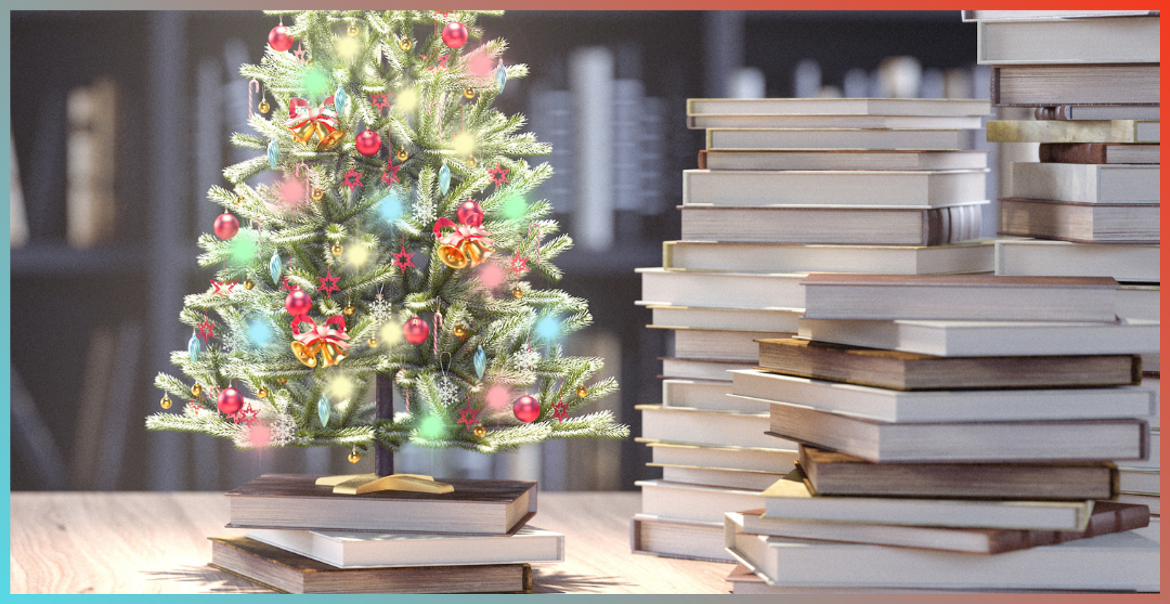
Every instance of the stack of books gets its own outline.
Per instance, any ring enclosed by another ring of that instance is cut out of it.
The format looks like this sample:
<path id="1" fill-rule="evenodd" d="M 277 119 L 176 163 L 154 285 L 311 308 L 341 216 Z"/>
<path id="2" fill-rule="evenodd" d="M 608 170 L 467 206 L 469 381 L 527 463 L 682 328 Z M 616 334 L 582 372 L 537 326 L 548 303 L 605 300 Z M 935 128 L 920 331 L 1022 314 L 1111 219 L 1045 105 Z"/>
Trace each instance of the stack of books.
<path id="1" fill-rule="evenodd" d="M 731 370 L 752 368 L 758 357 L 757 339 L 792 336 L 806 304 L 800 282 L 813 272 L 920 274 L 990 273 L 993 269 L 993 244 L 977 240 L 987 196 L 985 189 L 986 153 L 962 149 L 991 107 L 986 100 L 900 99 L 692 99 L 688 105 L 688 127 L 707 130 L 707 148 L 699 153 L 699 169 L 683 172 L 682 240 L 664 242 L 663 267 L 639 269 L 643 284 L 641 304 L 652 309 L 652 327 L 673 332 L 673 355 L 664 359 L 662 405 L 640 405 L 643 427 L 640 439 L 652 449 L 652 466 L 662 469 L 662 479 L 639 481 L 644 502 L 630 529 L 633 551 L 732 562 L 723 544 L 723 512 L 758 507 L 760 493 L 794 467 L 798 443 L 768 436 L 770 407 L 764 402 L 731 397 Z"/>
<path id="2" fill-rule="evenodd" d="M 1158 349 L 1158 323 L 1116 319 L 1117 281 L 1106 277 L 1008 277 L 989 275 L 937 276 L 817 274 L 804 279 L 806 309 L 796 338 L 759 341 L 759 369 L 733 371 L 732 397 L 770 405 L 770 435 L 800 444 L 797 468 L 763 492 L 763 509 L 725 515 L 726 547 L 756 579 L 733 573 L 732 582 L 746 591 L 863 589 L 950 590 L 1081 590 L 1156 591 L 1160 588 L 1158 543 L 1147 505 L 1118 501 L 1118 465 L 1155 459 L 1148 419 L 1155 414 L 1153 390 L 1141 385 L 1140 354 Z"/>
<path id="3" fill-rule="evenodd" d="M 976 11 L 965 18 L 978 21 L 980 62 L 992 66 L 996 105 L 1033 108 L 1035 121 L 989 121 L 987 135 L 991 142 L 1039 143 L 1038 161 L 1011 163 L 1009 185 L 1001 202 L 1001 234 L 1018 237 L 997 242 L 996 274 L 1030 276 L 1110 276 L 1121 282 L 1117 312 L 1119 317 L 1159 321 L 1160 175 L 1159 16 L 1148 11 L 1065 11 L 1052 15 L 983 15 Z M 1148 504 L 1156 515 L 1159 510 L 1159 461 L 1155 454 L 1149 462 L 1120 464 L 1122 499 Z M 1158 351 L 1143 357 L 1144 383 L 1157 389 L 1159 383 Z M 1160 434 L 1156 415 L 1152 423 L 1155 448 Z"/>
<path id="4" fill-rule="evenodd" d="M 211 566 L 282 593 L 529 593 L 532 588 L 531 564 L 564 560 L 564 535 L 526 525 L 537 511 L 536 482 L 489 480 L 449 481 L 454 491 L 443 493 L 384 491 L 363 493 L 316 484 L 316 477 L 303 475 L 264 475 L 227 493 L 230 503 L 230 528 L 248 528 L 247 537 L 213 537 Z"/>

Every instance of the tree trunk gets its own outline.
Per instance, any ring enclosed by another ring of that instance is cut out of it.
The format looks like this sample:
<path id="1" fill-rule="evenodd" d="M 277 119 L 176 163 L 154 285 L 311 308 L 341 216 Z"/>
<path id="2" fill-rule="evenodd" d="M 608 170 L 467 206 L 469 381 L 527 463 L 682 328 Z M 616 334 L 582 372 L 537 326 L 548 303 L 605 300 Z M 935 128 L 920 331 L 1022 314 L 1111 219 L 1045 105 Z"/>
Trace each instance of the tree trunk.
<path id="1" fill-rule="evenodd" d="M 376 419 L 384 419 L 391 420 L 393 416 L 393 377 L 378 373 L 376 377 Z M 393 452 L 376 441 L 374 445 L 375 465 L 375 473 L 380 476 L 385 476 L 393 474 Z"/>

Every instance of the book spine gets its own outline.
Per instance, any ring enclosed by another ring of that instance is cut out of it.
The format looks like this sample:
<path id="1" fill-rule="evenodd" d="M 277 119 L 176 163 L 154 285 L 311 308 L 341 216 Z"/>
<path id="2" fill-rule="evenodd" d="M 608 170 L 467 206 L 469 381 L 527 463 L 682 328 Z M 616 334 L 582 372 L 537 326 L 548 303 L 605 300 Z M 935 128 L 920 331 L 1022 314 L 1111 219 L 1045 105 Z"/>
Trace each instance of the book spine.
<path id="1" fill-rule="evenodd" d="M 1039 148 L 1039 161 L 1044 163 L 1105 164 L 1108 146 L 1100 143 L 1040 143 Z"/>
<path id="2" fill-rule="evenodd" d="M 698 154 L 698 159 L 697 161 L 698 169 L 707 169 L 707 150 L 700 150 Z"/>

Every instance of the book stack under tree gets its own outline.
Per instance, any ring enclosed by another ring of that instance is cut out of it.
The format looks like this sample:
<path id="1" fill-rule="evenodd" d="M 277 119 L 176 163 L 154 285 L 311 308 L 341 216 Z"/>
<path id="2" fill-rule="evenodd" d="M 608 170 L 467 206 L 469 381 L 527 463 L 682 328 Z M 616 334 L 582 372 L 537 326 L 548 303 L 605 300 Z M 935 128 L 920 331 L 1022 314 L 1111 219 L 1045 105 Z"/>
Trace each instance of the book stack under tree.
<path id="1" fill-rule="evenodd" d="M 1001 234 L 1014 236 L 996 243 L 996 274 L 1031 276 L 1109 276 L 1119 280 L 1118 317 L 1160 321 L 1160 112 L 1159 82 L 1160 16 L 1149 11 L 1079 11 L 1063 13 L 1066 18 L 1042 15 L 1008 19 L 978 14 L 964 16 L 977 22 L 981 64 L 992 65 L 1002 93 L 994 96 L 997 106 L 1033 108 L 1034 121 L 989 121 L 987 135 L 990 142 L 1038 144 L 1038 161 L 1011 163 L 1005 198 L 1001 200 Z M 1143 464 L 1120 464 L 1122 498 L 1149 504 L 1153 513 L 1159 513 L 1159 463 L 1156 455 Z M 1142 358 L 1146 385 L 1157 388 L 1159 373 L 1158 351 Z M 1002 94 L 1003 82 L 1012 81 L 1011 90 L 1032 90 L 1032 94 Z M 1152 420 L 1153 443 L 1161 437 L 1156 416 Z M 1059 79 L 1048 72 L 1062 70 Z"/>
<path id="2" fill-rule="evenodd" d="M 1159 591 L 1157 522 L 1151 523 L 1149 506 L 1119 498 L 1122 463 L 1144 464 L 1158 456 L 1148 430 L 1156 393 L 1142 383 L 1141 354 L 1157 348 L 1158 323 L 1115 318 L 1118 283 L 1109 277 L 1009 277 L 999 276 L 816 274 L 804 279 L 806 309 L 796 338 L 760 339 L 758 369 L 733 371 L 732 397 L 770 405 L 770 436 L 800 443 L 797 467 L 763 492 L 761 508 L 725 514 L 726 546 L 743 566 L 729 577 L 736 590 L 750 593 L 830 590 L 1054 590 Z"/>
<path id="3" fill-rule="evenodd" d="M 986 153 L 963 148 L 990 109 L 988 101 L 925 99 L 697 99 L 688 101 L 688 128 L 707 130 L 707 148 L 699 153 L 699 169 L 683 172 L 682 240 L 664 242 L 663 267 L 640 269 L 644 288 L 639 304 L 652 309 L 652 327 L 673 332 L 673 355 L 664 359 L 662 404 L 639 406 L 644 426 L 640 440 L 652 449 L 652 467 L 662 468 L 662 479 L 640 481 L 644 505 L 630 526 L 633 551 L 732 562 L 723 545 L 723 512 L 756 507 L 761 492 L 794 467 L 798 444 L 769 436 L 768 403 L 731 397 L 731 370 L 752 368 L 758 357 L 756 339 L 791 336 L 806 305 L 800 282 L 813 272 L 952 274 L 991 272 L 991 243 L 976 241 L 985 204 Z"/>

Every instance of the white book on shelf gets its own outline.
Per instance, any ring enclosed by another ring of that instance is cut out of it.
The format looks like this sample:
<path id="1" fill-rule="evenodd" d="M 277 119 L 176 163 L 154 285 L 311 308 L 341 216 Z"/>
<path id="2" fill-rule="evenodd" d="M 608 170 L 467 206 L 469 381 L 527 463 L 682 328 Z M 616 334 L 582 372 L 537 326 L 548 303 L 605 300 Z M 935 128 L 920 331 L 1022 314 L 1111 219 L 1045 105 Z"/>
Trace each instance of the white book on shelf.
<path id="1" fill-rule="evenodd" d="M 637 438 L 636 441 L 646 444 L 651 450 L 653 463 L 714 469 L 727 469 L 748 470 L 762 472 L 787 472 L 792 470 L 799 456 L 798 449 L 743 447 L 720 445 L 701 445 Z M 784 442 L 777 438 L 777 443 Z"/>
<path id="2" fill-rule="evenodd" d="M 857 205 L 904 206 L 925 208 L 976 202 L 986 199 L 985 170 L 909 171 L 835 171 L 831 170 L 799 171 L 744 171 L 684 170 L 683 175 L 683 205 L 761 206 L 782 205 Z"/>
<path id="3" fill-rule="evenodd" d="M 694 272 L 670 270 L 655 267 L 635 269 L 642 277 L 641 305 L 656 305 L 718 308 L 775 309 L 789 310 L 804 307 L 803 289 L 799 284 L 809 273 Z"/>
<path id="4" fill-rule="evenodd" d="M 953 390 L 902 391 L 791 376 L 756 370 L 733 371 L 733 398 L 746 397 L 752 401 L 792 403 L 823 411 L 847 414 L 885 422 L 904 423 L 1060 420 L 1146 417 L 1154 413 L 1153 394 L 1150 389 L 1139 386 L 1109 388 Z"/>
<path id="5" fill-rule="evenodd" d="M 692 271 L 781 272 L 830 272 L 896 274 L 949 274 L 990 272 L 994 270 L 995 246 L 993 240 L 980 240 L 955 244 L 932 246 L 836 245 L 805 245 L 793 244 L 702 241 L 665 241 L 663 249 L 663 268 Z"/>
<path id="6" fill-rule="evenodd" d="M 729 396 L 732 391 L 732 384 L 727 382 L 719 382 L 673 379 L 664 379 L 662 383 L 663 389 L 662 404 L 663 408 L 677 408 L 750 413 L 769 413 L 768 403 L 763 403 L 737 400 Z"/>
<path id="7" fill-rule="evenodd" d="M 770 424 L 768 412 L 758 413 L 719 411 L 650 405 L 638 405 L 634 408 L 641 412 L 643 438 L 687 443 L 701 445 L 796 449 L 797 443 L 768 435 Z"/>
<path id="8" fill-rule="evenodd" d="M 1020 21 L 1014 20 L 992 21 L 980 21 L 977 26 L 977 62 L 982 65 L 1025 64 L 1142 63 L 1159 63 L 1160 18 L 1156 16 L 1127 16 L 1108 18 Z"/>
<path id="9" fill-rule="evenodd" d="M 781 470 L 770 472 L 729 468 L 710 468 L 698 466 L 687 466 L 649 462 L 647 466 L 661 469 L 663 474 L 662 479 L 668 482 L 737 489 L 762 490 L 767 488 L 783 476 L 785 472 Z"/>
<path id="10" fill-rule="evenodd" d="M 1119 491 L 1133 494 L 1160 495 L 1160 469 L 1130 468 L 1119 466 Z"/>
<path id="11" fill-rule="evenodd" d="M 663 328 L 691 328 L 741 330 L 757 330 L 795 332 L 797 328 L 797 321 L 805 310 L 800 308 L 786 309 L 775 308 L 769 309 L 720 308 L 694 307 L 652 304 L 647 306 L 652 311 L 652 326 Z"/>
<path id="12" fill-rule="evenodd" d="M 941 116 L 917 115 L 895 116 L 867 115 L 792 114 L 788 115 L 768 114 L 700 114 L 687 116 L 687 128 L 692 129 L 729 128 L 875 128 L 898 129 L 957 129 L 976 130 L 982 127 L 981 116 Z"/>
<path id="13" fill-rule="evenodd" d="M 916 320 L 872 321 L 800 319 L 799 337 L 818 341 L 941 356 L 1026 356 L 1112 354 L 1156 354 L 1160 347 L 1160 325 L 1157 321 L 1127 320 L 1112 323 L 1084 322 L 956 321 L 922 321 Z"/>
<path id="14" fill-rule="evenodd" d="M 987 115 L 991 113 L 990 101 L 979 99 L 909 99 L 887 98 L 758 98 L 746 99 L 724 98 L 696 98 L 687 100 L 687 115 L 715 114 L 720 115 L 809 115 L 814 114 L 837 115 L 855 115 L 956 116 Z"/>
<path id="15" fill-rule="evenodd" d="M 1136 319 L 1156 321 L 1160 320 L 1160 285 L 1125 284 L 1119 288 L 1117 296 L 1117 315 L 1124 319 Z"/>
<path id="16" fill-rule="evenodd" d="M 963 130 L 907 130 L 840 128 L 797 128 L 775 129 L 713 128 L 707 130 L 706 148 L 710 150 L 731 149 L 806 149 L 810 148 L 890 150 L 905 149 L 940 150 L 962 150 L 967 142 L 967 132 Z"/>
<path id="17" fill-rule="evenodd" d="M 673 357 L 662 357 L 663 366 L 662 377 L 668 378 L 731 382 L 730 370 L 751 368 L 756 361 L 732 361 L 709 358 L 698 358 L 694 359 Z"/>
<path id="18" fill-rule="evenodd" d="M 652 554 L 665 557 L 705 561 L 730 562 L 735 560 L 725 551 L 722 523 L 713 521 L 708 522 L 686 521 L 670 518 L 663 518 L 652 514 L 638 513 L 631 518 L 631 552 L 642 554 Z"/>
<path id="19" fill-rule="evenodd" d="M 704 522 L 719 522 L 726 510 L 759 508 L 762 504 L 761 491 L 757 490 L 724 488 L 668 482 L 663 480 L 654 479 L 636 481 L 634 485 L 641 487 L 642 499 L 641 513 L 654 515 L 669 519 Z"/>
<path id="20" fill-rule="evenodd" d="M 1109 276 L 1121 282 L 1133 282 L 1156 283 L 1160 282 L 1160 244 L 1094 243 L 1081 243 L 1021 238 L 1003 238 L 995 241 L 995 271 L 996 275 L 1021 276 Z"/>
<path id="21" fill-rule="evenodd" d="M 766 149 L 762 150 L 742 149 L 700 150 L 699 168 L 728 171 L 767 170 L 936 170 L 981 169 L 987 168 L 987 151 L 961 150 L 918 150 L 912 149 L 890 150 L 842 149 Z"/>
<path id="22" fill-rule="evenodd" d="M 1039 199 L 1101 204 L 1130 204 L 1137 203 L 1160 204 L 1160 165 L 1043 163 L 1025 162 L 1014 162 L 1012 166 L 1012 174 L 1009 198 Z"/>
<path id="23" fill-rule="evenodd" d="M 774 332 L 672 328 L 674 332 L 674 356 L 680 358 L 707 359 L 713 357 L 728 360 L 754 364 L 758 361 L 758 345 L 755 340 L 766 338 L 783 338 L 792 336 L 793 332 Z"/>

